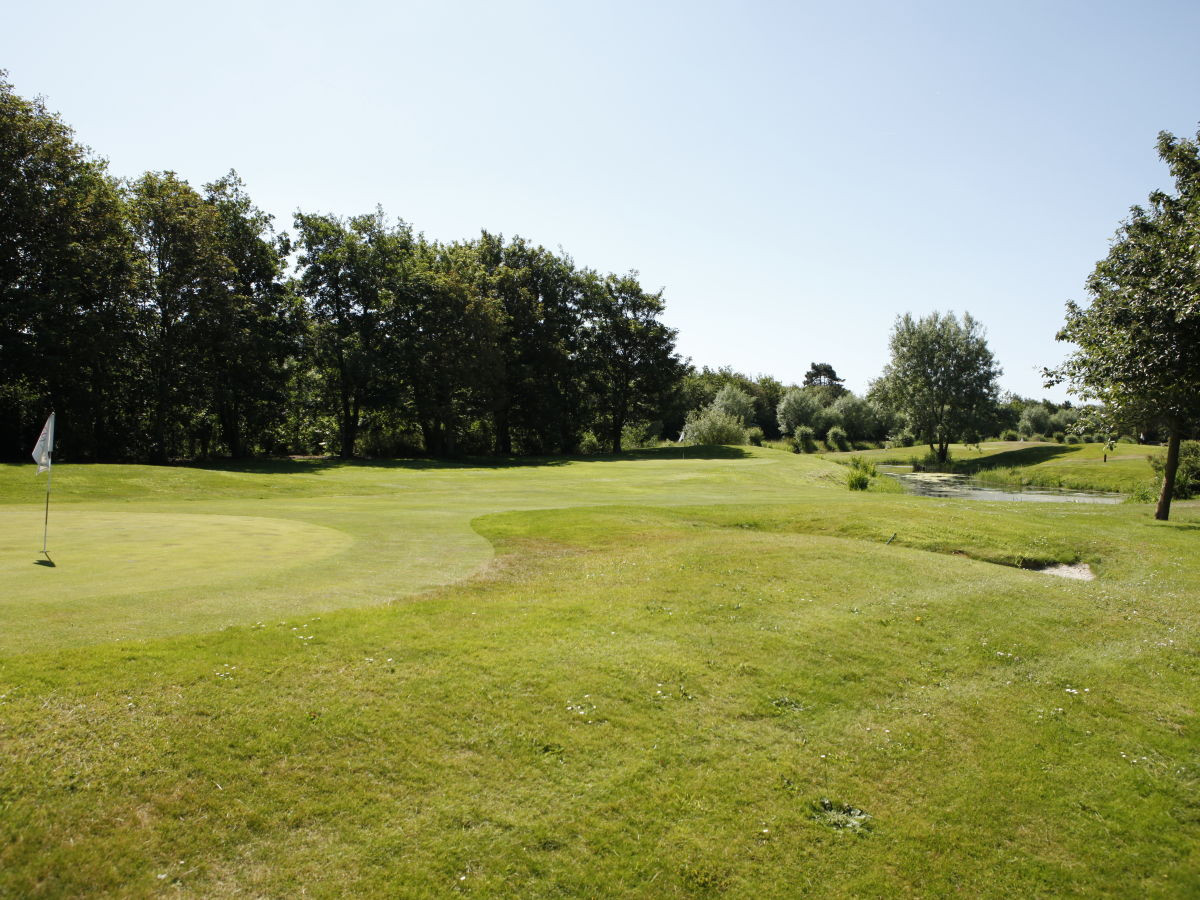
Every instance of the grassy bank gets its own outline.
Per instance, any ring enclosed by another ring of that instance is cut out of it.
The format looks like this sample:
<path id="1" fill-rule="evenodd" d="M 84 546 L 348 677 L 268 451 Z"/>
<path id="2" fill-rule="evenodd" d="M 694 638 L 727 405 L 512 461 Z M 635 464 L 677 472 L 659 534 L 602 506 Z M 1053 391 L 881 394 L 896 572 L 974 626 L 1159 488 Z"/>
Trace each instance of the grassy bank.
<path id="1" fill-rule="evenodd" d="M 1110 452 L 1104 444 L 1070 444 L 1015 442 L 985 442 L 979 445 L 950 445 L 950 463 L 937 469 L 971 475 L 985 482 L 1000 485 L 1020 485 L 1117 492 L 1144 496 L 1156 492 L 1155 479 L 1148 457 L 1164 454 L 1164 447 L 1120 443 Z M 914 447 L 822 454 L 826 458 L 841 462 L 853 456 L 859 456 L 883 465 L 910 465 L 926 462 L 928 447 Z"/>
<path id="2" fill-rule="evenodd" d="M 1200 776 L 1195 747 L 1199 563 L 1193 549 L 1200 508 L 1180 503 L 1172 523 L 1154 523 L 1146 508 L 983 504 L 847 491 L 830 462 L 766 449 L 524 466 L 363 465 L 229 470 L 86 468 L 60 516 L 121 516 L 156 553 L 152 566 L 124 567 L 97 536 L 86 558 L 99 583 L 78 579 L 64 538 L 55 570 L 31 564 L 26 469 L 0 470 L 2 571 L 60 578 L 23 585 L 23 602 L 2 604 L 0 671 L 0 896 L 373 896 L 921 896 L 1190 895 L 1200 888 Z M 1100 575 L 1094 583 L 1059 581 L 1017 565 L 1085 561 Z M 263 564 L 213 544 L 243 518 L 227 539 L 272 548 Z M 107 622 L 89 637 L 68 622 L 74 603 Z M 105 614 L 127 591 L 141 601 Z M 157 530 L 133 520 L 159 515 Z"/>

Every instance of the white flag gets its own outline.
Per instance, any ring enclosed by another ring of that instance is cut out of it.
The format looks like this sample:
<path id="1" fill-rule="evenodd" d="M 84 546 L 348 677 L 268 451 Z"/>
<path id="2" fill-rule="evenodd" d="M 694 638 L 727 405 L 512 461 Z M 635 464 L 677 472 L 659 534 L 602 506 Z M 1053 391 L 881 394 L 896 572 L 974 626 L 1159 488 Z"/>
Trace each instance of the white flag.
<path id="1" fill-rule="evenodd" d="M 37 465 L 37 474 L 50 469 L 54 443 L 55 413 L 52 412 L 46 422 L 38 440 L 33 450 L 32 456 Z"/>

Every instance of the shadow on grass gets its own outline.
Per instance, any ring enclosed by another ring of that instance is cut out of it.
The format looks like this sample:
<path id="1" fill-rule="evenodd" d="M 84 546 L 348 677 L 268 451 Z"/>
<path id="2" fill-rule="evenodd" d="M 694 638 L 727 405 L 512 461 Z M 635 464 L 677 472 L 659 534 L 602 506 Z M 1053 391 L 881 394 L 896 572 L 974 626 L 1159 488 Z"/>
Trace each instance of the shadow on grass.
<path id="1" fill-rule="evenodd" d="M 750 454 L 744 448 L 733 446 L 707 446 L 674 446 L 634 450 L 613 454 L 555 456 L 463 457 L 452 459 L 414 458 L 390 459 L 294 458 L 262 458 L 242 460 L 223 460 L 176 464 L 183 467 L 205 470 L 259 474 L 314 474 L 346 468 L 389 468 L 411 470 L 502 469 L 563 466 L 575 462 L 621 462 L 683 459 L 698 460 L 735 460 L 749 458 Z"/>
<path id="2" fill-rule="evenodd" d="M 1038 445 L 1003 452 L 973 459 L 968 457 L 959 457 L 952 460 L 953 471 L 964 474 L 972 474 L 993 469 L 1030 467 L 1053 459 L 1072 451 L 1071 445 Z"/>

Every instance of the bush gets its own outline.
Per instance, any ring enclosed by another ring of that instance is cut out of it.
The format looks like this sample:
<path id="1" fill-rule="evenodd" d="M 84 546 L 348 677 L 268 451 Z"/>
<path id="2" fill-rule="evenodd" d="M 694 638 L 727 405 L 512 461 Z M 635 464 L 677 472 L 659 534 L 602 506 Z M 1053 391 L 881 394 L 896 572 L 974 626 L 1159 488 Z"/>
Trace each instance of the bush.
<path id="1" fill-rule="evenodd" d="M 662 422 L 639 422 L 626 425 L 622 431 L 622 448 L 626 450 L 646 449 L 657 446 L 662 428 Z"/>
<path id="2" fill-rule="evenodd" d="M 726 384 L 717 394 L 710 405 L 711 409 L 717 410 L 738 421 L 743 427 L 753 420 L 755 411 L 753 398 L 745 392 L 730 384 Z"/>
<path id="3" fill-rule="evenodd" d="M 583 455 L 594 455 L 602 452 L 603 446 L 598 437 L 593 432 L 589 431 L 584 433 L 579 443 L 578 452 Z"/>
<path id="4" fill-rule="evenodd" d="M 877 477 L 878 473 L 877 468 L 875 463 L 860 457 L 855 456 L 850 458 L 849 465 L 852 471 L 859 471 L 864 473 L 869 477 Z"/>
<path id="5" fill-rule="evenodd" d="M 1065 443 L 1069 445 L 1077 445 L 1084 442 L 1079 435 L 1073 434 L 1069 434 L 1065 436 Z"/>
<path id="6" fill-rule="evenodd" d="M 811 453 L 815 452 L 817 448 L 813 429 L 805 425 L 796 427 L 792 442 L 792 448 L 794 453 Z"/>
<path id="7" fill-rule="evenodd" d="M 757 426 L 751 426 L 746 431 L 747 439 L 752 446 L 762 446 L 764 437 L 763 430 Z"/>
<path id="8" fill-rule="evenodd" d="M 1019 435 L 1014 429 L 1009 429 L 1004 431 L 1001 436 L 1001 440 L 1006 441 L 1017 441 L 1021 439 Z"/>
<path id="9" fill-rule="evenodd" d="M 1052 437 L 1055 442 L 1062 444 L 1065 442 L 1065 433 L 1061 431 L 1057 431 L 1053 433 Z"/>
<path id="10" fill-rule="evenodd" d="M 850 469 L 846 475 L 846 479 L 848 488 L 853 491 L 858 490 L 867 490 L 870 482 L 870 476 L 864 471 L 856 469 Z"/>
<path id="11" fill-rule="evenodd" d="M 1200 441 L 1189 440 L 1181 442 L 1173 494 L 1173 499 L 1188 499 L 1200 493 Z M 1165 456 L 1151 456 L 1150 459 L 1160 490 L 1165 468 Z"/>
<path id="12" fill-rule="evenodd" d="M 701 411 L 695 411 L 689 415 L 683 433 L 682 440 L 690 444 L 713 445 L 745 445 L 748 439 L 747 430 L 737 418 L 717 408 L 711 407 Z"/>
<path id="13" fill-rule="evenodd" d="M 905 430 L 889 436 L 886 442 L 889 449 L 899 447 L 903 448 L 912 447 L 915 443 L 915 437 L 911 431 Z"/>
<path id="14" fill-rule="evenodd" d="M 839 425 L 833 425 L 829 430 L 826 436 L 826 443 L 829 448 L 844 452 L 850 450 L 851 448 L 847 433 L 843 427 Z"/>

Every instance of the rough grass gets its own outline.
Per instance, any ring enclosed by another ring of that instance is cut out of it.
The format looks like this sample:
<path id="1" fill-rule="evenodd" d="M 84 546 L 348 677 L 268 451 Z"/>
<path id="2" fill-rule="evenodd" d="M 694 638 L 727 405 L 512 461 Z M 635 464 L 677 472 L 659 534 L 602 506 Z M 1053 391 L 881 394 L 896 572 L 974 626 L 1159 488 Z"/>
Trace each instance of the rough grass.
<path id="1" fill-rule="evenodd" d="M 498 469 L 355 466 L 328 472 L 222 472 L 244 491 L 201 500 L 214 473 L 167 471 L 185 498 L 158 499 L 152 471 L 114 486 L 112 500 L 75 499 L 79 513 L 108 514 L 113 503 L 134 513 L 245 515 L 339 530 L 352 545 L 277 575 L 302 607 L 344 574 L 355 609 L 253 618 L 224 629 L 71 647 L 46 640 L 0 661 L 0 896 L 619 896 L 1190 896 L 1200 889 L 1200 774 L 1193 738 L 1198 700 L 1196 505 L 1178 504 L 1172 523 L 1155 523 L 1142 508 L 969 503 L 846 491 L 828 462 L 750 450 L 737 458 L 631 460 Z M 445 586 L 413 595 L 405 571 L 422 553 L 386 555 L 394 531 L 441 527 L 447 537 L 463 527 L 490 552 L 445 575 Z M 1093 583 L 1059 580 L 1015 567 L 1022 561 L 1089 561 L 1101 576 Z M 271 592 L 245 574 L 247 602 Z M 34 604 L 5 624 L 44 618 Z M 215 591 L 198 585 L 192 599 L 205 603 Z M 382 554 L 369 574 L 352 568 Z M 276 484 L 296 474 L 312 485 Z"/>

